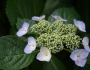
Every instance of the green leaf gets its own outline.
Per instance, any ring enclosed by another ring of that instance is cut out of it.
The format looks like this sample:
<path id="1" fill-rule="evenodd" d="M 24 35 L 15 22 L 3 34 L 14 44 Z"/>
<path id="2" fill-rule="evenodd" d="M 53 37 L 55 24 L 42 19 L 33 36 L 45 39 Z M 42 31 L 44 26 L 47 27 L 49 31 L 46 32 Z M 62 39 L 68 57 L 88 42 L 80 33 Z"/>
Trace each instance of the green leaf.
<path id="1" fill-rule="evenodd" d="M 17 18 L 17 24 L 16 22 L 17 29 L 20 29 L 22 26 L 24 22 L 28 22 L 30 27 L 34 24 L 35 24 L 35 21 L 28 19 L 23 19 Z"/>
<path id="2" fill-rule="evenodd" d="M 86 64 L 84 67 L 80 67 L 75 65 L 74 70 L 90 70 L 90 64 Z"/>
<path id="3" fill-rule="evenodd" d="M 6 8 L 6 13 L 9 20 L 13 28 L 15 25 L 18 17 L 19 18 L 24 18 L 22 19 L 26 18 L 29 19 L 33 16 L 36 15 L 40 15 L 43 10 L 44 5 L 44 1 L 46 0 L 8 0 Z"/>
<path id="4" fill-rule="evenodd" d="M 90 64 L 90 53 L 87 58 L 87 60 L 86 64 Z"/>
<path id="5" fill-rule="evenodd" d="M 65 23 L 69 23 L 72 24 L 73 22 L 74 17 L 76 19 L 80 19 L 80 17 L 76 11 L 72 8 L 60 8 L 56 10 L 50 15 L 51 16 L 47 19 L 52 23 L 56 20 L 52 17 L 52 15 L 56 15 L 60 16 L 68 21 Z"/>
<path id="6" fill-rule="evenodd" d="M 53 9 L 59 4 L 59 0 L 47 0 L 45 4 L 44 12 L 42 13 L 48 13 L 52 11 L 52 9 Z"/>
<path id="7" fill-rule="evenodd" d="M 3 36 L 5 37 L 1 37 L 0 40 L 0 69 L 7 70 L 14 70 L 21 69 L 25 67 L 26 67 L 31 64 L 34 58 L 36 53 L 26 54 L 25 54 L 23 50 L 24 50 L 24 46 L 25 47 L 27 43 L 18 38 L 14 36 Z"/>
<path id="8" fill-rule="evenodd" d="M 66 70 L 63 64 L 61 63 L 63 62 L 61 62 L 55 57 L 53 55 L 50 61 L 51 62 L 46 62 L 44 65 L 44 66 L 43 70 Z"/>

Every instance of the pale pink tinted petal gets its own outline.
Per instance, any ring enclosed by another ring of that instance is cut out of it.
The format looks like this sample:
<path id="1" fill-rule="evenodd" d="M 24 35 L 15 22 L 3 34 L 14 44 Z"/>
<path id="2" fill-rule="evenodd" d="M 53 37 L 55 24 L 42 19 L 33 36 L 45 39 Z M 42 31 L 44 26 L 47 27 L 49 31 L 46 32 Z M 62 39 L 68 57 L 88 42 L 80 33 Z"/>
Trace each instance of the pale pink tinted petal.
<path id="1" fill-rule="evenodd" d="M 84 67 L 87 60 L 88 59 L 83 59 L 75 61 L 75 63 L 77 66 Z"/>

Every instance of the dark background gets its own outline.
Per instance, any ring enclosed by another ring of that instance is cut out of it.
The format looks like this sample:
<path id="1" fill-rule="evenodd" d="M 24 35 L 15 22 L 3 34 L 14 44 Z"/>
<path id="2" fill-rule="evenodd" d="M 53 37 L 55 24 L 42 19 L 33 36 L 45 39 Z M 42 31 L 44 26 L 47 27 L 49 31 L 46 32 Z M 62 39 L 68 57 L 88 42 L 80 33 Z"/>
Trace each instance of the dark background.
<path id="1" fill-rule="evenodd" d="M 0 36 L 6 35 L 9 34 L 10 26 L 8 19 L 6 15 L 6 11 L 5 10 L 7 2 L 7 0 L 0 0 Z"/>

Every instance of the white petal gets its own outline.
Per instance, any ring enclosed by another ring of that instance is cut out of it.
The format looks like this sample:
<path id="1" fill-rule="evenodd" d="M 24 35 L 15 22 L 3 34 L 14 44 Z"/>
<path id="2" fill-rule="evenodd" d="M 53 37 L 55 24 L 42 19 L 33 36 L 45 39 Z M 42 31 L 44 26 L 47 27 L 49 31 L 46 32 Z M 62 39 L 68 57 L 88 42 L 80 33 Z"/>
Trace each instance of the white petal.
<path id="1" fill-rule="evenodd" d="M 51 53 L 51 51 L 46 47 L 41 47 L 40 50 L 40 52 L 47 53 Z"/>
<path id="2" fill-rule="evenodd" d="M 83 32 L 86 32 L 85 27 L 85 23 L 82 21 L 78 21 L 79 25 L 79 29 Z"/>
<path id="3" fill-rule="evenodd" d="M 70 58 L 74 61 L 78 60 L 77 59 L 77 51 L 80 49 L 76 49 L 78 50 L 75 50 L 71 53 Z"/>
<path id="4" fill-rule="evenodd" d="M 87 58 L 87 57 L 89 54 L 89 52 L 84 49 L 81 49 L 77 52 L 80 56 L 81 57 L 77 59 L 83 59 Z"/>
<path id="5" fill-rule="evenodd" d="M 85 27 L 85 23 L 83 21 L 79 21 L 75 19 L 73 20 L 75 25 L 80 31 L 85 32 L 86 32 Z"/>
<path id="6" fill-rule="evenodd" d="M 86 63 L 87 59 L 83 59 L 75 61 L 75 63 L 77 66 L 84 67 L 85 63 Z"/>
<path id="7" fill-rule="evenodd" d="M 28 37 L 28 44 L 36 47 L 36 39 L 33 37 Z"/>
<path id="8" fill-rule="evenodd" d="M 45 61 L 49 62 L 51 58 L 51 54 L 46 55 L 41 52 L 39 52 L 36 57 L 36 59 L 38 59 L 40 61 Z"/>
<path id="9" fill-rule="evenodd" d="M 59 21 L 61 17 L 57 15 L 53 15 L 51 16 L 55 19 L 59 19 Z"/>
<path id="10" fill-rule="evenodd" d="M 20 28 L 18 32 L 15 34 L 20 37 L 26 34 L 27 33 L 27 29 L 26 31 L 22 28 Z"/>
<path id="11" fill-rule="evenodd" d="M 29 54 L 33 52 L 36 48 L 37 47 L 32 46 L 28 44 L 27 44 L 25 48 L 24 47 L 24 52 L 27 54 Z"/>
<path id="12" fill-rule="evenodd" d="M 40 52 L 38 53 L 36 58 L 41 61 L 45 61 L 49 62 L 51 58 L 51 52 L 48 48 L 44 47 L 41 47 L 40 50 Z"/>
<path id="13" fill-rule="evenodd" d="M 43 15 L 39 17 L 38 16 L 34 16 L 33 15 L 32 20 L 38 21 L 41 20 L 45 18 L 45 15 Z"/>
<path id="14" fill-rule="evenodd" d="M 36 39 L 33 37 L 28 37 L 28 43 L 25 48 L 24 51 L 24 52 L 28 54 L 35 50 L 36 48 Z"/>
<path id="15" fill-rule="evenodd" d="M 85 50 L 89 52 L 90 52 L 90 48 L 87 44 L 85 47 L 84 45 Z"/>
<path id="16" fill-rule="evenodd" d="M 53 15 L 51 16 L 57 20 L 63 21 L 67 21 L 68 20 L 64 19 L 57 15 Z"/>
<path id="17" fill-rule="evenodd" d="M 36 42 L 36 39 L 35 38 L 31 36 L 32 37 L 28 37 L 28 43 L 35 42 Z"/>
<path id="18" fill-rule="evenodd" d="M 26 22 L 24 22 L 22 26 L 22 28 L 26 29 L 26 31 L 29 27 L 29 24 Z"/>
<path id="19" fill-rule="evenodd" d="M 79 25 L 76 19 L 73 19 L 74 23 L 76 27 L 79 27 Z"/>
<path id="20" fill-rule="evenodd" d="M 45 15 L 40 16 L 43 20 L 45 17 Z"/>
<path id="21" fill-rule="evenodd" d="M 36 16 L 34 16 L 33 15 L 32 20 L 38 21 L 42 19 L 41 18 Z"/>
<path id="22" fill-rule="evenodd" d="M 89 43 L 89 38 L 88 37 L 84 37 L 82 41 L 82 43 L 86 51 L 87 50 L 89 52 L 90 52 Z"/>
<path id="23" fill-rule="evenodd" d="M 22 26 L 18 31 L 16 34 L 16 35 L 20 37 L 24 35 L 28 32 L 29 24 L 26 22 L 24 22 Z"/>
<path id="24" fill-rule="evenodd" d="M 85 46 L 89 44 L 89 38 L 88 37 L 84 37 L 82 41 L 82 44 Z"/>
<path id="25" fill-rule="evenodd" d="M 43 54 L 39 52 L 36 57 L 36 59 L 38 59 L 40 61 L 45 61 L 45 56 L 43 56 Z"/>
<path id="26" fill-rule="evenodd" d="M 71 53 L 70 58 L 74 61 L 78 60 L 79 59 L 83 59 L 87 58 L 87 57 L 89 53 L 89 52 L 84 49 L 78 49 L 76 50 L 75 50 Z"/>

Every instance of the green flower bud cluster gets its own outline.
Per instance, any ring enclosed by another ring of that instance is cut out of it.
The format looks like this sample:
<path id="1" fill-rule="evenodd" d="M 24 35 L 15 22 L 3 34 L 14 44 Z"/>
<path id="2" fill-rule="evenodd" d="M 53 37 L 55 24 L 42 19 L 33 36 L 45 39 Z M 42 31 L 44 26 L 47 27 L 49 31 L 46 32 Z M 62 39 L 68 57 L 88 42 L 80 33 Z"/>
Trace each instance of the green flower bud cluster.
<path id="1" fill-rule="evenodd" d="M 64 34 L 73 33 L 75 34 L 77 29 L 73 24 L 65 24 L 62 22 L 58 20 L 53 23 L 53 28 L 52 26 L 53 30 L 54 33 L 59 32 L 60 34 Z"/>
<path id="2" fill-rule="evenodd" d="M 81 44 L 80 40 L 81 40 L 80 36 L 76 35 L 72 33 L 68 33 L 70 34 L 62 35 L 61 39 L 62 37 L 62 41 L 63 43 L 66 47 L 67 48 L 72 49 L 70 50 L 74 50 L 78 48 L 79 48 L 80 42 Z"/>
<path id="3" fill-rule="evenodd" d="M 30 28 L 30 31 L 33 32 L 40 34 L 47 33 L 51 33 L 52 32 L 52 28 L 51 23 L 45 20 L 40 20 L 39 23 L 38 23 L 34 25 Z"/>
<path id="4" fill-rule="evenodd" d="M 74 50 L 80 47 L 79 45 L 81 44 L 81 38 L 77 35 L 76 34 L 76 30 L 77 30 L 75 26 L 72 24 L 65 24 L 62 22 L 58 20 L 57 20 L 51 24 L 51 23 L 45 20 L 40 20 L 38 23 L 32 26 L 31 26 L 30 30 L 32 31 L 30 32 L 34 32 L 38 34 L 39 34 L 39 35 L 36 40 L 37 42 L 37 46 L 43 47 L 41 46 L 48 47 L 48 49 L 50 49 L 52 53 L 56 53 L 59 52 L 65 48 L 72 50 Z"/>
<path id="5" fill-rule="evenodd" d="M 60 36 L 59 35 L 54 33 L 55 34 L 51 34 L 45 33 L 43 34 L 41 34 L 37 39 L 37 45 L 40 46 L 44 46 L 49 48 L 52 52 L 53 53 L 60 52 L 58 51 L 63 50 L 63 46 L 64 48 L 62 41 L 61 39 L 63 38 L 60 39 Z"/>

